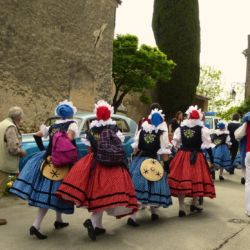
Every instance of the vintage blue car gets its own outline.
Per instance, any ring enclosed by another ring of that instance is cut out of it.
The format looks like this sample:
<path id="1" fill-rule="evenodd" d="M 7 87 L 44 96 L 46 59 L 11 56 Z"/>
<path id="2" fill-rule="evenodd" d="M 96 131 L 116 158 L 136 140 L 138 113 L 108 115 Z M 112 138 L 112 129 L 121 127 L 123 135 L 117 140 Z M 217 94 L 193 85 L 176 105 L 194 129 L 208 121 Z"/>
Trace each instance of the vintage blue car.
<path id="1" fill-rule="evenodd" d="M 112 119 L 116 121 L 117 125 L 122 133 L 124 134 L 125 138 L 123 145 L 126 153 L 127 158 L 129 159 L 132 152 L 131 144 L 136 131 L 137 125 L 135 121 L 123 115 L 116 114 L 112 115 Z M 80 136 L 76 140 L 78 151 L 79 158 L 80 158 L 87 154 L 87 150 L 88 150 L 87 146 L 83 143 L 81 139 L 85 136 L 87 131 L 89 130 L 89 126 L 92 121 L 96 119 L 95 114 L 85 112 L 81 113 L 79 112 L 73 117 L 77 122 L 79 126 Z M 33 137 L 33 133 L 28 134 L 23 134 L 22 139 L 22 148 L 28 153 L 25 157 L 21 159 L 19 167 L 20 172 L 29 158 L 35 153 L 39 151 L 39 150 Z M 55 116 L 49 118 L 45 123 L 46 126 L 50 126 L 59 118 Z M 43 143 L 45 147 L 48 145 L 48 139 L 43 139 Z"/>

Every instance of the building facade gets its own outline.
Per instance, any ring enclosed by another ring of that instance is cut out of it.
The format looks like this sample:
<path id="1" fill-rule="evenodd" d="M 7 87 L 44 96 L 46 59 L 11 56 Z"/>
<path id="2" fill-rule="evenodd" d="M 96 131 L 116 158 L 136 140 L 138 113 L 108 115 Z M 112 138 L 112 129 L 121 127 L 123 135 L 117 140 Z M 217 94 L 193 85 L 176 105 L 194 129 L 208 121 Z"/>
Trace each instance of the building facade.
<path id="1" fill-rule="evenodd" d="M 25 112 L 25 126 L 30 130 L 34 129 L 49 116 L 53 114 L 54 106 L 63 99 L 71 99 L 79 110 L 92 111 L 94 102 L 98 99 L 103 98 L 111 101 L 112 93 L 112 52 L 115 22 L 115 15 L 119 0 L 9 0 L 0 0 L 0 95 L 0 118 L 3 119 L 11 106 L 21 106 Z"/>
<path id="2" fill-rule="evenodd" d="M 245 56 L 247 60 L 246 72 L 246 76 L 245 91 L 245 99 L 246 99 L 250 97 L 250 35 L 248 35 L 248 47 L 243 53 Z"/>

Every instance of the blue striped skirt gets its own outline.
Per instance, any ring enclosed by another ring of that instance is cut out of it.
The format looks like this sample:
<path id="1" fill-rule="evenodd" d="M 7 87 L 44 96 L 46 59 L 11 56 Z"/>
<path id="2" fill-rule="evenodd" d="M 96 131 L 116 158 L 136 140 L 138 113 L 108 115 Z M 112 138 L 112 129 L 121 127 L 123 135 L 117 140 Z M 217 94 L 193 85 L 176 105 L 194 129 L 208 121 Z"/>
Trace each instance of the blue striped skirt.
<path id="1" fill-rule="evenodd" d="M 148 157 L 134 157 L 131 164 L 130 171 L 135 189 L 137 198 L 142 204 L 147 204 L 152 206 L 156 206 L 167 207 L 173 204 L 172 203 L 171 195 L 169 187 L 167 183 L 167 176 L 165 171 L 163 178 L 159 181 L 153 182 L 147 180 L 141 175 L 140 168 L 141 165 L 144 160 L 148 159 Z"/>
<path id="2" fill-rule="evenodd" d="M 55 194 L 62 181 L 53 181 L 46 178 L 41 174 L 40 169 L 41 164 L 44 159 L 45 151 L 36 153 L 32 158 L 30 158 L 27 162 L 23 168 L 17 179 L 10 190 L 10 192 L 28 201 L 29 205 L 41 208 L 46 208 L 55 210 L 55 211 L 67 214 L 72 214 L 74 211 L 74 207 L 73 203 L 66 203 L 58 199 Z"/>
<path id="3" fill-rule="evenodd" d="M 214 148 L 213 149 L 214 165 L 217 167 L 221 167 L 227 170 L 230 170 L 232 168 L 231 157 L 230 152 L 227 145 L 225 143 Z"/>

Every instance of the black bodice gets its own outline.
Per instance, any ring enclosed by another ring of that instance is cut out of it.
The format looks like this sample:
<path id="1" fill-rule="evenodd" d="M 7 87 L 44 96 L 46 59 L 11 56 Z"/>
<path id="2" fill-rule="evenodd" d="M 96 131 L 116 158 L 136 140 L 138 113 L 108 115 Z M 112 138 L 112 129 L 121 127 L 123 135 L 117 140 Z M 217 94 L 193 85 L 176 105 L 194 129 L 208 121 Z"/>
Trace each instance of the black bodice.
<path id="1" fill-rule="evenodd" d="M 202 149 L 201 148 L 202 142 L 202 127 L 198 125 L 197 126 L 191 127 L 184 126 L 180 128 L 181 132 L 181 136 L 182 144 L 183 149 L 198 150 Z"/>
<path id="2" fill-rule="evenodd" d="M 211 135 L 212 142 L 217 146 L 224 144 L 226 144 L 226 141 L 228 134 L 222 134 L 220 135 L 215 134 Z"/>
<path id="3" fill-rule="evenodd" d="M 142 156 L 146 156 L 154 158 L 158 157 L 157 156 L 157 152 L 160 148 L 160 136 L 162 135 L 163 131 L 159 130 L 157 132 L 153 131 L 150 133 L 143 130 L 141 130 L 139 138 L 139 142 L 138 147 Z"/>

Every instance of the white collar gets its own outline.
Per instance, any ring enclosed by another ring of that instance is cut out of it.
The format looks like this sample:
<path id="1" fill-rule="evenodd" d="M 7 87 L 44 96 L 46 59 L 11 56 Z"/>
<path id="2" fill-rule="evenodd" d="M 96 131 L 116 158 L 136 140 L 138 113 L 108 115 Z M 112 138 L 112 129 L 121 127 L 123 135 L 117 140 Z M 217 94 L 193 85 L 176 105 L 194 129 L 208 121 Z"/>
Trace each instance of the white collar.
<path id="1" fill-rule="evenodd" d="M 233 120 L 228 123 L 234 123 L 239 124 L 241 122 L 239 121 Z"/>
<path id="2" fill-rule="evenodd" d="M 226 134 L 227 136 L 229 133 L 229 131 L 227 130 L 222 130 L 216 129 L 214 133 L 215 134 L 219 136 L 220 135 Z"/>
<path id="3" fill-rule="evenodd" d="M 59 124 L 69 122 L 69 121 L 78 122 L 76 120 L 72 119 L 59 119 L 55 121 L 55 124 Z"/>
<path id="4" fill-rule="evenodd" d="M 116 124 L 115 120 L 114 122 L 111 118 L 105 121 L 103 120 L 95 120 L 91 122 L 89 128 L 90 126 L 90 129 L 94 127 L 98 127 L 110 125 L 116 125 Z"/>
<path id="5" fill-rule="evenodd" d="M 199 126 L 204 127 L 204 125 L 202 121 L 198 119 L 188 119 L 184 120 L 181 124 L 181 128 L 182 127 L 186 126 L 190 128 L 192 127 Z"/>
<path id="6" fill-rule="evenodd" d="M 153 125 L 149 123 L 147 122 L 149 121 L 144 121 L 146 122 L 143 122 L 142 126 L 142 130 L 146 131 L 144 132 L 152 133 L 154 131 L 158 132 L 158 130 L 161 130 L 167 132 L 168 130 L 167 125 L 165 121 L 160 124 L 156 127 Z"/>

